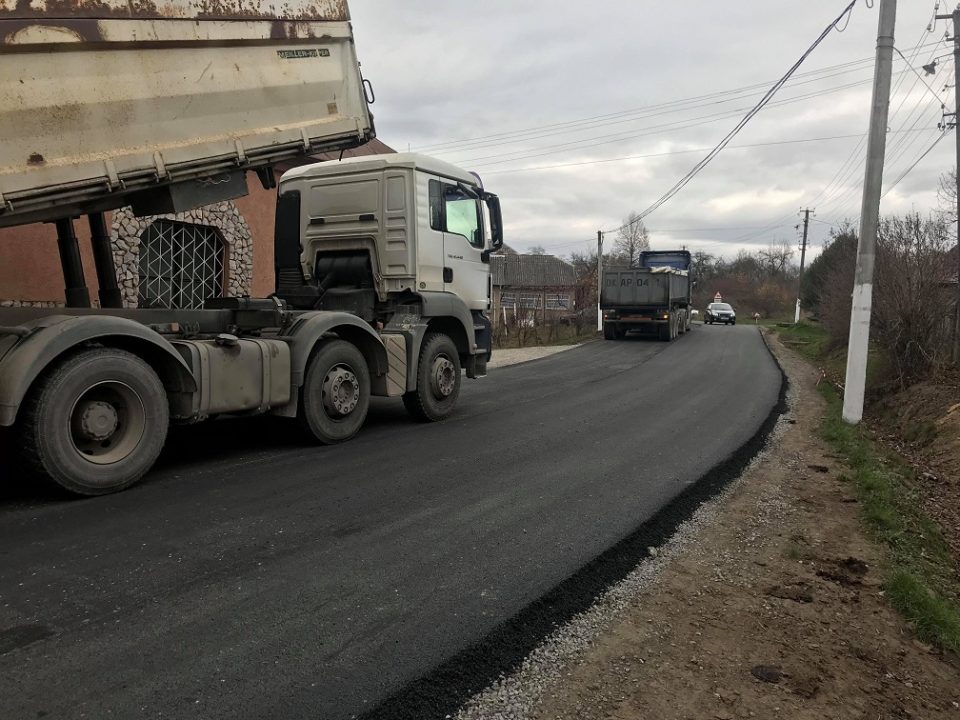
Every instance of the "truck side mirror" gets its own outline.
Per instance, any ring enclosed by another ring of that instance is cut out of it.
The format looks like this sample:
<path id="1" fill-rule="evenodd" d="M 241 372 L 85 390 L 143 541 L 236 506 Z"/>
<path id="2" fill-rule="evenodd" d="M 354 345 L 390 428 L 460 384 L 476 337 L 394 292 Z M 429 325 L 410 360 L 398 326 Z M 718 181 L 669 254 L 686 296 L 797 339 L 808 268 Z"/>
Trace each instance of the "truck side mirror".
<path id="1" fill-rule="evenodd" d="M 484 199 L 489 211 L 491 226 L 492 248 L 498 250 L 504 245 L 502 217 L 500 203 L 498 196 L 490 193 L 484 193 Z"/>

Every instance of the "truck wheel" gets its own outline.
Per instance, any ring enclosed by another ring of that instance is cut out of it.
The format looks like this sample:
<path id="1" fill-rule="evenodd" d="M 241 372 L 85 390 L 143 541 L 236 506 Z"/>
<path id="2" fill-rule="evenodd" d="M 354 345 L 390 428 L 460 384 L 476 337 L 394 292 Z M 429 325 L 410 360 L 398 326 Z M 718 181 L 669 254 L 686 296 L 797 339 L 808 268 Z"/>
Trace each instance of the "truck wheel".
<path id="1" fill-rule="evenodd" d="M 672 340 L 671 331 L 671 327 L 669 323 L 667 324 L 661 324 L 657 325 L 657 332 L 659 340 L 668 342 Z"/>
<path id="2" fill-rule="evenodd" d="M 321 444 L 335 444 L 351 439 L 362 427 L 369 408 L 371 385 L 368 367 L 362 353 L 352 344 L 343 340 L 333 339 L 320 342 L 309 364 L 304 383 L 300 391 L 298 419 L 306 432 Z"/>
<path id="3" fill-rule="evenodd" d="M 403 394 L 404 405 L 412 417 L 423 422 L 439 421 L 450 415 L 455 407 L 461 386 L 461 366 L 458 352 L 453 340 L 444 334 L 432 333 L 425 336 L 421 349 L 417 371 L 417 389 Z"/>
<path id="4" fill-rule="evenodd" d="M 605 340 L 614 340 L 618 339 L 617 334 L 616 327 L 612 324 L 606 322 L 603 326 L 603 332 Z"/>
<path id="5" fill-rule="evenodd" d="M 18 423 L 19 445 L 27 471 L 47 477 L 61 487 L 75 494 L 93 496 L 119 491 L 139 481 L 153 465 L 165 442 L 169 423 L 169 405 L 163 385 L 151 367 L 136 355 L 113 348 L 94 348 L 72 355 L 56 365 L 29 394 Z"/>

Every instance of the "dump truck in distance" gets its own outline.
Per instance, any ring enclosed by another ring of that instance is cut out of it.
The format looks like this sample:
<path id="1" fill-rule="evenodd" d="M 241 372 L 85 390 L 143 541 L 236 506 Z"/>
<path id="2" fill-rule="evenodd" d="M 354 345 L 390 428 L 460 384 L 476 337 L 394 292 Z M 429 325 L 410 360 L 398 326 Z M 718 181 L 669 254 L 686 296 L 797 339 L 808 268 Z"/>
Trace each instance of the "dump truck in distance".
<path id="1" fill-rule="evenodd" d="M 188 425 L 219 416 L 269 414 L 295 420 L 304 436 L 322 444 L 344 442 L 361 430 L 372 396 L 395 397 L 420 421 L 440 421 L 454 412 L 463 378 L 483 378 L 491 351 L 489 255 L 504 244 L 499 199 L 472 173 L 422 155 L 394 154 L 303 165 L 279 178 L 274 239 L 276 287 L 270 298 L 208 297 L 200 307 L 122 307 L 104 210 L 129 203 L 137 214 L 177 212 L 243 194 L 247 170 L 255 170 L 267 186 L 275 183 L 270 163 L 310 151 L 351 147 L 373 134 L 344 1 L 285 4 L 278 14 L 240 4 L 222 16 L 207 12 L 201 0 L 176 0 L 156 10 L 152 4 L 122 5 L 115 0 L 47 6 L 0 1 L 0 129 L 6 136 L 0 155 L 1 226 L 44 220 L 55 224 L 66 293 L 66 308 L 0 308 L 0 433 L 16 454 L 3 453 L 0 468 L 46 478 L 74 494 L 95 495 L 121 490 L 140 480 L 157 460 L 171 423 Z M 77 213 L 88 214 L 101 306 L 92 308 L 74 225 Z M 71 86 L 80 76 L 89 88 L 106 87 L 118 76 L 125 94 L 82 97 Z M 32 132 L 17 108 L 60 114 Z M 122 112 L 109 131 L 110 107 Z M 154 68 L 166 81 L 146 76 Z"/>
<path id="2" fill-rule="evenodd" d="M 690 275 L 691 255 L 687 250 L 673 251 L 645 251 L 640 254 L 639 267 L 611 267 L 603 269 L 600 302 L 605 340 L 618 340 L 624 338 L 627 332 L 636 331 L 655 335 L 661 340 L 670 341 L 691 329 L 691 297 L 693 281 Z"/>

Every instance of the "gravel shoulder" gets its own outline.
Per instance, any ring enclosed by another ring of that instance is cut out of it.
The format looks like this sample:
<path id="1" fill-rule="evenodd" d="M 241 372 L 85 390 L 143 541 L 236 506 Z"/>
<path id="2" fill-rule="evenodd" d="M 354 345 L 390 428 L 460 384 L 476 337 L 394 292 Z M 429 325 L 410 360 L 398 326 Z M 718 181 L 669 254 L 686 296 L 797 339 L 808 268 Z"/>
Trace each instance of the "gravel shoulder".
<path id="1" fill-rule="evenodd" d="M 880 587 L 880 553 L 862 534 L 856 497 L 843 477 L 843 467 L 816 433 L 825 408 L 816 387 L 818 372 L 774 339 L 770 343 L 790 381 L 789 414 L 782 419 L 763 453 L 719 498 L 705 504 L 664 547 L 598 600 L 598 604 L 556 632 L 512 675 L 506 676 L 465 705 L 458 717 L 463 720 L 523 718 L 597 720 L 604 718 L 800 718 L 955 718 L 960 716 L 960 672 L 955 661 L 916 641 L 908 625 L 885 603 Z"/>
<path id="2" fill-rule="evenodd" d="M 540 346 L 523 348 L 495 349 L 487 367 L 491 369 L 513 365 L 550 356 L 579 346 L 579 344 L 552 346 Z"/>

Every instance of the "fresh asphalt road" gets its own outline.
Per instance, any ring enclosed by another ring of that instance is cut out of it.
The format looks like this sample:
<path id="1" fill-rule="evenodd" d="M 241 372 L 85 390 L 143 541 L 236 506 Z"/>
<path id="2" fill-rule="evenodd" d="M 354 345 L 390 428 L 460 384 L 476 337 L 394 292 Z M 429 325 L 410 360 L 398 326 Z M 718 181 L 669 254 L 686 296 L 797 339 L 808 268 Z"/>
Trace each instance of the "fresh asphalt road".
<path id="1" fill-rule="evenodd" d="M 777 402 L 782 377 L 755 327 L 698 327 L 672 344 L 638 339 L 590 344 L 531 363 L 494 370 L 484 381 L 465 381 L 458 413 L 447 422 L 427 426 L 410 422 L 397 401 L 377 400 L 362 435 L 346 445 L 322 449 L 291 440 L 283 422 L 267 419 L 217 422 L 173 433 L 157 471 L 127 493 L 70 502 L 18 487 L 0 498 L 0 717 L 7 719 L 50 717 L 342 718 L 364 711 L 490 631 L 635 529 L 690 483 L 696 481 L 753 436 Z"/>

